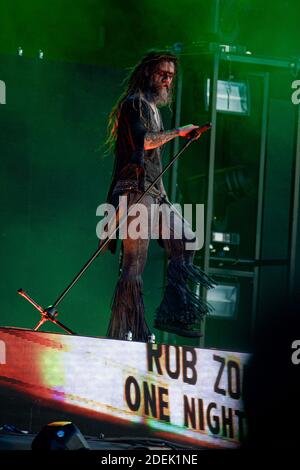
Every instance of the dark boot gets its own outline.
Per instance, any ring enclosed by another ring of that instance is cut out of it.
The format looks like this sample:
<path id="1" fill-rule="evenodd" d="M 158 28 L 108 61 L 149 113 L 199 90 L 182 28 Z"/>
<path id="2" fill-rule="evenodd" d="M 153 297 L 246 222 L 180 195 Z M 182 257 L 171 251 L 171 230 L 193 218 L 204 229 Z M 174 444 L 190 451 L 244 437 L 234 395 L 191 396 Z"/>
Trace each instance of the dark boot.
<path id="1" fill-rule="evenodd" d="M 199 295 L 195 294 L 195 289 L 198 284 L 200 287 L 210 288 L 214 286 L 214 281 L 207 276 L 200 268 L 195 265 L 183 255 L 171 259 L 168 266 L 167 277 L 167 285 L 162 302 L 156 312 L 154 327 L 160 330 L 177 334 L 181 336 L 190 337 L 198 337 L 202 336 L 200 329 L 201 321 L 208 312 L 213 308 L 203 299 Z"/>

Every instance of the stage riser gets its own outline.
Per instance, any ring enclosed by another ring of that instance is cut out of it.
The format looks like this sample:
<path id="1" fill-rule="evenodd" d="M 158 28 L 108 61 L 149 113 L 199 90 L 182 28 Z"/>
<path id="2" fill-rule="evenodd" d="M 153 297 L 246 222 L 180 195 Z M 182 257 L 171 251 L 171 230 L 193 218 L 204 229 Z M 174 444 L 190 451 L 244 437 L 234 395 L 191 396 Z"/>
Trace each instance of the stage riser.
<path id="1" fill-rule="evenodd" d="M 156 437 L 163 436 L 191 444 L 224 447 L 237 447 L 246 431 L 246 424 L 242 400 L 242 388 L 244 368 L 249 359 L 249 355 L 242 353 L 165 345 L 150 344 L 37 332 L 19 329 L 0 328 L 1 352 L 1 400 L 11 421 L 14 416 L 14 402 L 18 411 L 22 402 L 28 413 L 28 418 L 36 428 L 29 430 L 37 432 L 45 422 L 51 420 L 75 418 L 77 426 L 87 428 L 87 423 L 95 423 L 99 433 L 114 428 L 114 436 L 126 432 L 126 428 L 131 428 L 131 434 L 146 434 Z M 18 413 L 13 424 L 17 426 L 26 425 Z M 32 414 L 39 413 L 38 419 Z"/>

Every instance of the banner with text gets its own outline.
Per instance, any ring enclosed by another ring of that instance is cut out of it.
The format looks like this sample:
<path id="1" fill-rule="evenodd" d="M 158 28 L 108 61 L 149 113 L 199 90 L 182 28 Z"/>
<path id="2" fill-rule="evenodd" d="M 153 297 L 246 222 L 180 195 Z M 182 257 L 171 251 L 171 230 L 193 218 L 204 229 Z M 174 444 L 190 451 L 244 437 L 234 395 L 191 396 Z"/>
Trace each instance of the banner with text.
<path id="1" fill-rule="evenodd" d="M 122 341 L 98 338 L 61 335 L 9 328 L 0 328 L 0 386 L 10 388 L 52 404 L 57 403 L 66 410 L 71 409 L 97 419 L 137 423 L 150 427 L 152 431 L 196 444 L 221 447 L 237 447 L 247 431 L 242 399 L 243 370 L 249 359 L 249 354 L 191 347 Z"/>

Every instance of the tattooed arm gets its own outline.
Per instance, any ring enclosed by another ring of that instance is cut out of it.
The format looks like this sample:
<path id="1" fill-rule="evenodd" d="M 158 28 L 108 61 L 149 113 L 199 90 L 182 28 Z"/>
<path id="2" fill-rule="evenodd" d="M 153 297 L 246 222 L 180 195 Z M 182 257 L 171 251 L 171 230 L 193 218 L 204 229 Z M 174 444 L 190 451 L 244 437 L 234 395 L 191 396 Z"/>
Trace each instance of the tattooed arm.
<path id="1" fill-rule="evenodd" d="M 172 130 L 157 132 L 147 132 L 145 136 L 144 143 L 144 149 L 147 150 L 153 149 L 161 146 L 165 144 L 174 138 L 179 136 L 179 132 L 177 128 Z"/>
<path id="2" fill-rule="evenodd" d="M 176 137 L 180 136 L 183 137 L 187 137 L 189 133 L 193 130 L 199 127 L 191 124 L 190 125 L 179 127 L 175 129 L 166 131 L 156 132 L 146 132 L 144 140 L 144 149 L 147 150 L 153 149 L 161 146 L 165 144 Z"/>

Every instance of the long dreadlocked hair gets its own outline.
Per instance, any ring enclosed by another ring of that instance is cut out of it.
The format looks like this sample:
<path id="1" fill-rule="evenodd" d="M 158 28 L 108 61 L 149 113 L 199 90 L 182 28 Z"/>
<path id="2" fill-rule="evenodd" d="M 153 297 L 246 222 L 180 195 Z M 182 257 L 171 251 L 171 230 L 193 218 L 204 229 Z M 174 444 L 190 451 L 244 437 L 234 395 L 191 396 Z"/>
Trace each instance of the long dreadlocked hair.
<path id="1" fill-rule="evenodd" d="M 114 148 L 117 136 L 118 122 L 122 105 L 125 100 L 128 96 L 135 95 L 139 98 L 140 104 L 140 111 L 141 109 L 141 98 L 143 93 L 146 92 L 149 87 L 149 80 L 159 63 L 165 61 L 174 63 L 176 73 L 178 62 L 178 60 L 176 56 L 170 52 L 164 51 L 158 51 L 152 50 L 147 53 L 130 71 L 127 77 L 125 78 L 124 83 L 126 87 L 123 93 L 119 97 L 110 114 L 108 119 L 107 134 L 105 145 L 107 149 L 106 153 L 110 153 Z"/>

